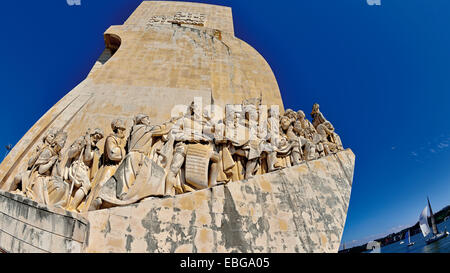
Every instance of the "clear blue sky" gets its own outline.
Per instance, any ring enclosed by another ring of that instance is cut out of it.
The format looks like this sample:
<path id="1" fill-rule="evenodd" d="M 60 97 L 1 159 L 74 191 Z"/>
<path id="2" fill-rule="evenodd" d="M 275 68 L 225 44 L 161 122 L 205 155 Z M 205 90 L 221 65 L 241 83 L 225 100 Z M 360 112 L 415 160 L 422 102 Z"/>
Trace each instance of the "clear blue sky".
<path id="1" fill-rule="evenodd" d="M 353 150 L 357 158 L 350 206 L 343 240 L 349 245 L 352 240 L 361 241 L 375 235 L 384 235 L 398 228 L 414 224 L 425 205 L 428 194 L 436 211 L 450 203 L 450 121 L 450 15 L 450 0 L 381 0 L 381 6 L 370 6 L 363 0 L 256 1 L 246 0 L 224 1 L 200 1 L 233 7 L 236 35 L 256 48 L 270 64 L 278 80 L 286 108 L 303 109 L 308 114 L 314 102 L 320 103 L 322 112 L 334 125 L 346 146 Z M 84 78 L 104 48 L 103 33 L 109 26 L 123 23 L 141 1 L 133 0 L 81 0 L 81 6 L 68 6 L 65 0 L 43 1 L 23 1 L 4 1 L 0 10 L 0 24 L 2 28 L 0 74 L 0 86 L 4 99 L 0 112 L 2 122 L 1 147 L 9 143 L 15 144 L 45 112 Z"/>

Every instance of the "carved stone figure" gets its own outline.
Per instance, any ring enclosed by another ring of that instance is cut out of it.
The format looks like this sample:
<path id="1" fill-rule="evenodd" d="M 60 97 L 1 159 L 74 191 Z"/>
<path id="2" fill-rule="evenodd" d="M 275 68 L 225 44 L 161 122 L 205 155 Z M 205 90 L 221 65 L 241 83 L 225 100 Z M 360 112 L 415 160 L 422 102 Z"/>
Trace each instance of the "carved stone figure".
<path id="1" fill-rule="evenodd" d="M 68 185 L 61 178 L 61 172 L 59 168 L 59 164 L 61 160 L 60 153 L 65 144 L 68 135 L 60 130 L 55 136 L 50 146 L 46 145 L 42 148 L 33 165 L 30 175 L 29 183 L 25 189 L 25 194 L 31 199 L 44 204 L 62 206 L 64 196 L 68 189 Z"/>
<path id="2" fill-rule="evenodd" d="M 316 103 L 316 104 L 313 105 L 313 110 L 312 108 L 311 116 L 313 120 L 312 125 L 313 123 L 314 128 L 316 128 L 321 124 L 327 121 L 323 114 L 320 111 L 320 105 Z"/>
<path id="3" fill-rule="evenodd" d="M 173 132 L 176 144 L 175 151 L 169 172 L 166 179 L 166 195 L 173 195 L 182 191 L 187 192 L 197 189 L 203 189 L 209 187 L 215 186 L 217 182 L 219 155 L 214 149 L 214 143 L 210 133 L 215 133 L 209 118 L 205 112 L 200 112 L 200 109 L 196 109 L 193 102 L 185 115 L 177 121 L 173 129 Z M 184 163 L 186 165 L 185 174 L 183 177 L 182 167 Z"/>
<path id="4" fill-rule="evenodd" d="M 306 119 L 306 117 L 305 113 L 301 110 L 297 111 L 297 121 L 295 122 L 298 122 L 300 127 L 298 128 L 301 128 L 301 135 L 305 138 L 309 140 L 312 140 L 315 134 L 317 133 L 315 128 L 310 121 Z"/>
<path id="5" fill-rule="evenodd" d="M 278 162 L 277 155 L 280 146 L 282 146 L 280 135 L 280 124 L 279 120 L 280 118 L 277 112 L 273 109 L 269 109 L 268 114 L 268 142 L 264 146 L 264 151 L 267 156 L 267 171 L 272 172 L 281 169 L 282 165 Z"/>
<path id="6" fill-rule="evenodd" d="M 94 179 L 99 167 L 100 155 L 100 150 L 97 144 L 104 136 L 102 129 L 97 128 L 91 132 L 90 130 L 83 136 L 77 139 L 71 146 L 68 152 L 68 159 L 63 179 L 71 181 L 71 190 L 68 198 L 70 199 L 72 192 L 76 188 L 75 194 L 68 208 L 70 210 L 76 210 L 82 201 L 89 193 L 91 189 L 91 181 Z"/>
<path id="7" fill-rule="evenodd" d="M 54 144 L 54 140 L 58 131 L 55 129 L 50 129 L 44 136 L 41 144 L 37 145 L 36 149 L 34 153 L 28 161 L 27 164 L 27 170 L 18 174 L 14 179 L 8 191 L 14 191 L 20 194 L 25 194 L 28 187 L 29 180 L 31 173 L 40 154 L 44 151 L 46 147 L 52 147 Z"/>
<path id="8" fill-rule="evenodd" d="M 100 188 L 105 184 L 107 180 L 113 176 L 118 167 L 120 163 L 126 155 L 125 146 L 126 143 L 125 138 L 125 122 L 121 119 L 115 119 L 111 124 L 111 126 L 113 133 L 106 138 L 102 160 L 102 165 L 96 175 L 92 184 L 92 189 L 86 201 L 83 211 L 90 210 L 94 210 L 100 208 L 102 202 L 98 195 Z"/>
<path id="9" fill-rule="evenodd" d="M 128 152 L 113 176 L 105 183 L 101 189 L 99 195 L 105 205 L 111 206 L 124 205 L 135 202 L 149 196 L 165 196 L 164 175 L 159 174 L 165 172 L 162 168 L 152 161 L 151 156 L 154 137 L 158 137 L 165 133 L 160 127 L 151 125 L 149 117 L 144 114 L 140 114 L 135 117 L 134 124 L 131 130 L 127 145 Z M 157 176 L 153 175 L 158 172 Z"/>
<path id="10" fill-rule="evenodd" d="M 172 130 L 175 124 L 179 119 L 179 117 L 173 117 L 170 121 L 159 126 L 157 130 L 155 130 L 154 135 L 162 135 L 160 140 L 162 143 L 161 147 L 155 149 L 156 159 L 157 164 L 162 167 L 167 174 L 173 160 L 175 141 L 175 137 Z"/>
<path id="11" fill-rule="evenodd" d="M 324 147 L 325 155 L 328 155 L 336 152 L 343 149 L 341 141 L 339 136 L 334 132 L 334 128 L 332 124 L 328 121 L 326 121 L 318 126 L 317 129 L 318 132 L 321 137 L 322 141 Z"/>
<path id="12" fill-rule="evenodd" d="M 289 117 L 289 115 L 286 115 L 280 118 L 280 127 L 282 131 L 282 133 L 288 141 L 290 146 L 291 146 L 291 153 L 292 165 L 298 165 L 301 163 L 302 159 L 302 155 L 301 144 L 298 137 L 297 136 L 294 131 L 294 125 L 293 125 L 295 121 L 294 117 L 295 117 L 296 119 L 297 115 L 296 113 L 292 111 L 293 115 L 293 116 Z"/>
<path id="13" fill-rule="evenodd" d="M 65 145 L 67 138 L 67 133 L 60 131 L 62 132 L 57 133 L 54 140 L 55 145 L 54 150 L 58 155 L 58 158 L 52 169 L 52 176 L 48 181 L 44 190 L 44 196 L 46 199 L 48 195 L 48 200 L 46 204 L 51 205 L 62 208 L 66 206 L 67 202 L 66 198 L 69 190 L 69 186 L 67 182 L 65 182 L 62 176 L 63 175 L 60 167 L 61 161 L 61 151 Z"/>
<path id="14" fill-rule="evenodd" d="M 284 116 L 285 116 L 290 119 L 290 120 L 292 123 L 296 121 L 297 120 L 297 116 L 296 112 L 291 109 L 287 109 L 284 114 Z"/>
<path id="15" fill-rule="evenodd" d="M 313 119 L 313 124 L 316 129 L 319 136 L 319 140 L 317 145 L 317 149 L 319 153 L 319 156 L 323 156 L 343 149 L 342 144 L 338 135 L 334 132 L 334 128 L 332 124 L 328 121 L 320 111 L 319 104 L 314 104 L 313 109 L 311 115 Z"/>
<path id="16" fill-rule="evenodd" d="M 246 158 L 247 162 L 245 166 L 245 179 L 248 179 L 254 176 L 258 170 L 260 162 L 260 158 L 262 153 L 262 147 L 261 145 L 263 141 L 258 136 L 258 113 L 259 101 L 252 103 L 256 103 L 251 105 L 249 101 L 245 101 L 243 105 L 243 109 L 242 116 L 244 121 L 243 125 L 245 129 L 246 139 L 248 139 L 245 145 L 241 146 L 240 149 L 244 151 L 244 155 Z M 236 154 L 240 154 L 238 150 Z"/>
<path id="17" fill-rule="evenodd" d="M 316 154 L 316 143 L 314 143 L 314 136 L 317 135 L 316 130 L 309 120 L 306 119 L 303 111 L 299 110 L 297 113 L 297 120 L 294 124 L 294 133 L 298 136 L 301 150 L 303 155 L 303 160 L 311 160 L 315 158 Z"/>
<path id="18" fill-rule="evenodd" d="M 174 152 L 173 159 L 170 166 L 169 172 L 166 179 L 166 189 L 165 194 L 168 195 L 173 196 L 176 194 L 180 194 L 189 191 L 183 187 L 179 177 L 177 177 L 180 172 L 186 156 L 186 145 L 182 142 L 178 142 L 175 146 Z"/>

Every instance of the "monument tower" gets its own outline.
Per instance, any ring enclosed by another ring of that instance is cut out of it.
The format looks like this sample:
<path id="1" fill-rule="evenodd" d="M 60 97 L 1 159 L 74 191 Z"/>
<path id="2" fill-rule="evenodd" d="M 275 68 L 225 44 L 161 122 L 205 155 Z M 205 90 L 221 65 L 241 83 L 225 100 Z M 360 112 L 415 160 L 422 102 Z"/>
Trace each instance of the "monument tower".
<path id="1" fill-rule="evenodd" d="M 351 150 L 344 150 L 334 128 L 315 104 L 312 115 L 313 123 L 309 122 L 302 111 L 285 110 L 276 79 L 268 63 L 255 49 L 234 35 L 232 12 L 230 7 L 185 2 L 163 1 L 144 1 L 121 26 L 112 26 L 104 33 L 105 49 L 87 77 L 56 104 L 25 134 L 0 165 L 0 250 L 7 252 L 323 252 L 337 252 L 345 222 L 353 176 L 354 156 Z M 197 101 L 225 109 L 230 105 L 241 105 L 243 110 L 235 113 L 243 122 L 232 120 L 233 125 L 251 129 L 252 120 L 245 113 L 258 113 L 259 126 L 264 115 L 268 121 L 275 116 L 261 114 L 262 105 L 277 106 L 282 117 L 276 119 L 276 135 L 256 140 L 236 139 L 226 133 L 218 137 L 219 129 L 230 121 L 226 112 L 220 122 L 193 110 Z M 204 128 L 200 138 L 186 137 L 187 126 L 211 128 L 209 138 Z M 187 106 L 183 117 L 172 110 L 181 105 Z M 190 110 L 200 116 L 200 120 L 187 118 Z M 176 130 L 180 124 L 184 126 L 182 134 Z"/>

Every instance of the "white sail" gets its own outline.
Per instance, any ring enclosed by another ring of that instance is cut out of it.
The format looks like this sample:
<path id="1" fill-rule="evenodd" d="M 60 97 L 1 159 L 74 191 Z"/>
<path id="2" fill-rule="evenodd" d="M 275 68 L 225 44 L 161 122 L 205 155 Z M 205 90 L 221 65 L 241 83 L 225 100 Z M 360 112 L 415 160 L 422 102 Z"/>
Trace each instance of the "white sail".
<path id="1" fill-rule="evenodd" d="M 430 228 L 428 224 L 427 211 L 428 213 L 428 206 L 426 206 L 422 212 L 419 218 L 419 222 L 422 233 L 425 238 L 429 233 L 430 235 Z"/>

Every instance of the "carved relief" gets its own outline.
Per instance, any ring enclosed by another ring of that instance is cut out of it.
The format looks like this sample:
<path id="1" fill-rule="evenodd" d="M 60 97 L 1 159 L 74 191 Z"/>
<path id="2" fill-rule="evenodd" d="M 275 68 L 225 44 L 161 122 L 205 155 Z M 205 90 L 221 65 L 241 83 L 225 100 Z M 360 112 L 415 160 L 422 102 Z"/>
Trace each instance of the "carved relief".
<path id="1" fill-rule="evenodd" d="M 204 14 L 196 13 L 184 12 L 178 11 L 180 12 L 176 12 L 173 16 L 159 15 L 151 17 L 148 21 L 149 25 L 162 24 L 179 24 L 179 25 L 183 24 L 201 26 L 203 27 L 206 23 L 206 15 Z"/>
<path id="2" fill-rule="evenodd" d="M 64 174 L 64 179 L 71 181 L 71 189 L 68 197 L 70 201 L 73 192 L 74 194 L 73 198 L 69 204 L 68 210 L 76 210 L 82 201 L 89 193 L 91 189 L 91 181 L 94 179 L 99 167 L 100 159 L 100 150 L 97 144 L 105 135 L 101 129 L 97 128 L 91 132 L 90 130 L 83 136 L 77 139 L 71 146 L 68 152 L 68 159 Z"/>
<path id="3" fill-rule="evenodd" d="M 313 123 L 306 119 L 304 112 L 287 109 L 283 115 L 279 116 L 277 108 L 268 109 L 261 105 L 261 98 L 245 100 L 241 105 L 228 105 L 223 118 L 217 118 L 217 113 L 208 110 L 202 111 L 194 102 L 187 108 L 186 112 L 160 125 L 151 124 L 149 116 L 145 114 L 136 114 L 127 139 L 125 121 L 121 119 L 114 120 L 111 124 L 112 133 L 106 139 L 102 150 L 97 143 L 105 137 L 102 129 L 88 130 L 85 134 L 74 141 L 64 154 L 66 161 L 64 168 L 59 168 L 63 157 L 62 151 L 67 137 L 66 133 L 50 129 L 28 162 L 27 169 L 15 178 L 10 190 L 44 204 L 59 206 L 74 211 L 86 211 L 132 204 L 148 197 L 160 197 L 186 193 L 240 180 L 289 167 L 343 150 L 343 145 L 331 122 L 327 121 L 320 111 L 318 103 L 314 105 L 311 115 Z"/>
<path id="4" fill-rule="evenodd" d="M 44 138 L 42 146 L 38 146 L 35 153 L 28 162 L 28 170 L 15 177 L 12 190 L 42 204 L 51 205 L 62 207 L 66 204 L 65 196 L 68 192 L 68 184 L 62 179 L 62 175 L 60 167 L 61 157 L 61 150 L 64 148 L 67 137 L 67 133 L 60 131 L 50 130 Z"/>

